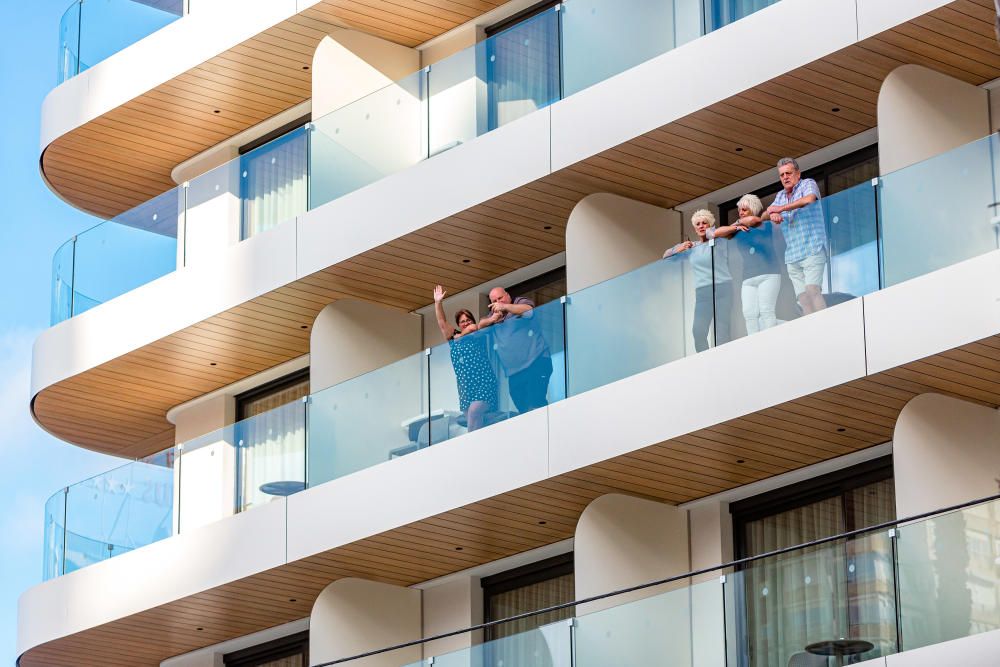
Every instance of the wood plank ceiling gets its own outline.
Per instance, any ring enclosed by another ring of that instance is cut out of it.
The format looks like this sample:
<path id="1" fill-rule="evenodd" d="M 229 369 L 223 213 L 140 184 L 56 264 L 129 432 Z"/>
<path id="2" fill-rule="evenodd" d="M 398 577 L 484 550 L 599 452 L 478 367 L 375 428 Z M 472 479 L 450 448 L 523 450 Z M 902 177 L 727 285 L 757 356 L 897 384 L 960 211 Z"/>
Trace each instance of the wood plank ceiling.
<path id="1" fill-rule="evenodd" d="M 1000 406 L 1000 335 L 803 397 L 472 504 L 209 590 L 34 648 L 21 657 L 20 667 L 77 666 L 156 666 L 165 658 L 308 616 L 315 598 L 329 583 L 343 577 L 356 577 L 408 586 L 572 537 L 581 512 L 592 500 L 607 493 L 623 493 L 673 504 L 686 502 L 888 441 L 899 413 L 908 401 L 920 393 L 937 392 L 995 408 Z"/>
<path id="2" fill-rule="evenodd" d="M 354 28 L 409 47 L 423 43 L 504 4 L 505 0 L 323 0 L 319 3 L 53 141 L 42 154 L 41 167 L 50 187 L 73 205 L 104 218 L 111 218 L 176 186 L 169 173 L 178 164 L 260 122 L 311 98 L 311 65 L 316 46 L 322 38 L 337 28 Z"/>
<path id="3" fill-rule="evenodd" d="M 173 445 L 173 429 L 164 416 L 169 408 L 308 352 L 310 327 L 321 308 L 342 297 L 360 298 L 408 311 L 428 304 L 433 286 L 441 281 L 454 294 L 562 251 L 568 214 L 581 198 L 595 192 L 611 192 L 668 208 L 770 168 L 782 155 L 802 155 L 875 126 L 877 93 L 887 73 L 905 63 L 918 63 L 977 85 L 1000 76 L 1000 54 L 993 32 L 993 10 L 989 0 L 959 0 L 947 6 L 729 98 L 550 175 L 278 289 L 41 391 L 32 402 L 38 423 L 58 437 L 95 450 L 131 457 L 146 455 Z"/>

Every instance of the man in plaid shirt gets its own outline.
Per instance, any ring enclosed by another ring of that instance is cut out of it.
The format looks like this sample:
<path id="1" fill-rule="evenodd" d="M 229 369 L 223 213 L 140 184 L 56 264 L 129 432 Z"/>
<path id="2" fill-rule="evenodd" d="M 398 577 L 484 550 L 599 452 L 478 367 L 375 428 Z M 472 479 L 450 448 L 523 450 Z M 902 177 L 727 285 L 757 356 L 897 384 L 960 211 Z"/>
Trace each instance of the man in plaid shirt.
<path id="1" fill-rule="evenodd" d="M 827 238 L 822 207 L 817 203 L 820 198 L 819 187 L 813 179 L 803 179 L 798 164 L 794 159 L 785 157 L 778 161 L 778 171 L 783 190 L 778 193 L 772 205 L 768 207 L 766 213 L 774 224 L 785 224 L 783 231 L 786 244 L 785 263 L 799 303 L 805 315 L 827 307 L 821 291 L 827 258 L 826 254 Z"/>

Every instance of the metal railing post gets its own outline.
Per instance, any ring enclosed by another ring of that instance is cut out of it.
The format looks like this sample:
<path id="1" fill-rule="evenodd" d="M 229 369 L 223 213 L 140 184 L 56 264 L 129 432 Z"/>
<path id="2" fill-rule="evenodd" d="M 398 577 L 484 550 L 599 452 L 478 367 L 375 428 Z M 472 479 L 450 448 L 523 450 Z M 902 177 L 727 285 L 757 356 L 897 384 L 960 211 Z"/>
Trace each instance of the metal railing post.
<path id="1" fill-rule="evenodd" d="M 901 590 L 900 583 L 898 560 L 898 543 L 899 535 L 898 528 L 894 527 L 889 529 L 888 534 L 890 540 L 891 550 L 891 569 L 893 576 L 894 598 L 895 636 L 897 654 L 902 651 L 902 636 L 901 619 L 902 621 L 900 594 Z"/>

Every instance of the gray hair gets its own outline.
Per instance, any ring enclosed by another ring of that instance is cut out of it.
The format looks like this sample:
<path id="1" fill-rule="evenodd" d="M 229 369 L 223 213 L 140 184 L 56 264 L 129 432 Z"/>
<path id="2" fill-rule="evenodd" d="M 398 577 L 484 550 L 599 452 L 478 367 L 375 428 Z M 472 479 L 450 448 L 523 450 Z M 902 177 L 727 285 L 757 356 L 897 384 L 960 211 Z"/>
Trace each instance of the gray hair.
<path id="1" fill-rule="evenodd" d="M 714 226 L 716 221 L 715 216 L 709 211 L 705 209 L 699 209 L 692 214 L 691 219 L 691 223 L 693 224 L 700 220 L 706 221 L 710 226 Z"/>
<path id="2" fill-rule="evenodd" d="M 801 170 L 797 162 L 794 158 L 788 157 L 784 157 L 777 162 L 777 166 L 779 169 L 783 166 L 788 165 L 792 165 L 796 172 L 800 172 Z"/>
<path id="3" fill-rule="evenodd" d="M 763 210 L 763 205 L 759 197 L 753 194 L 746 194 L 737 202 L 737 209 L 745 208 L 750 211 L 752 215 L 759 216 Z"/>

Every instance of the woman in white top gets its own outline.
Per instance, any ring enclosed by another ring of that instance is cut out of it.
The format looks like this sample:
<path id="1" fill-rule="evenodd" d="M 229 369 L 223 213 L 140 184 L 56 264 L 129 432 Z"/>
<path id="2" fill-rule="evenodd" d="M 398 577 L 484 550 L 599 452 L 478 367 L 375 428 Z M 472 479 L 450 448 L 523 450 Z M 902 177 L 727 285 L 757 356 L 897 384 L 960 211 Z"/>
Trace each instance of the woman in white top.
<path id="1" fill-rule="evenodd" d="M 667 250 L 662 257 L 666 258 L 688 251 L 694 277 L 696 296 L 692 331 L 696 350 L 700 352 L 708 349 L 710 341 L 708 334 L 710 325 L 715 322 L 715 345 L 722 345 L 731 339 L 730 316 L 732 305 L 732 280 L 728 260 L 728 237 L 747 228 L 738 225 L 715 227 L 715 217 L 711 212 L 703 209 L 692 214 L 691 223 L 697 236 L 697 241 L 684 241 Z"/>

